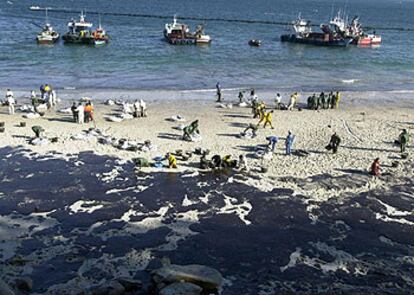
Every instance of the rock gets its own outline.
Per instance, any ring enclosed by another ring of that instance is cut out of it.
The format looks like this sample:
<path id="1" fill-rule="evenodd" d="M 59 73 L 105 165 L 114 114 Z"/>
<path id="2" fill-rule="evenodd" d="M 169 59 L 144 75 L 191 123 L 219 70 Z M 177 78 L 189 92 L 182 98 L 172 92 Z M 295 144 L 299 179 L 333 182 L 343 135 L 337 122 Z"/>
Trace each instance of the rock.
<path id="1" fill-rule="evenodd" d="M 140 280 L 136 280 L 131 278 L 127 278 L 122 277 L 117 279 L 117 281 L 124 287 L 126 292 L 136 291 L 140 290 L 142 287 L 142 283 Z"/>
<path id="2" fill-rule="evenodd" d="M 33 288 L 33 282 L 31 278 L 29 277 L 23 277 L 16 279 L 15 284 L 16 288 L 20 290 L 30 292 Z"/>
<path id="3" fill-rule="evenodd" d="M 202 288 L 197 285 L 191 283 L 181 282 L 176 282 L 163 288 L 159 293 L 159 295 L 200 295 L 203 290 Z"/>
<path id="4" fill-rule="evenodd" d="M 181 281 L 192 283 L 202 287 L 204 291 L 211 291 L 215 292 L 222 286 L 223 279 L 220 273 L 216 270 L 212 268 L 206 266 L 200 265 L 184 265 L 186 266 L 177 265 L 171 264 L 173 265 L 166 265 L 152 272 L 152 278 L 155 283 L 160 283 L 171 284 L 177 282 L 183 282 Z"/>
<path id="5" fill-rule="evenodd" d="M 115 280 L 106 283 L 92 290 L 91 291 L 92 295 L 120 295 L 124 294 L 126 290 L 125 289 L 123 285 L 119 282 Z"/>
<path id="6" fill-rule="evenodd" d="M 13 295 L 15 294 L 12 290 L 4 281 L 0 280 L 0 295 Z"/>

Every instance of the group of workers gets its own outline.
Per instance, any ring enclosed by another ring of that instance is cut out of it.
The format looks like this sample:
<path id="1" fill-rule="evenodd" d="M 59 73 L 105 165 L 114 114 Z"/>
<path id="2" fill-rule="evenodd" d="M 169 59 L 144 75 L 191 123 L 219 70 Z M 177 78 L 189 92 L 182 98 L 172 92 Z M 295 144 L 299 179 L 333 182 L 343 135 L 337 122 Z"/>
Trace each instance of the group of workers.
<path id="1" fill-rule="evenodd" d="M 295 139 L 295 135 L 292 134 L 291 131 L 288 131 L 288 133 L 285 139 L 285 154 L 290 156 L 292 153 L 293 144 Z M 269 150 L 273 152 L 275 151 L 277 143 L 279 142 L 279 137 L 277 136 L 267 136 L 266 139 L 268 143 L 267 146 L 267 150 Z"/>
<path id="2" fill-rule="evenodd" d="M 91 102 L 89 100 L 85 105 L 81 102 L 80 101 L 77 105 L 76 102 L 73 102 L 71 109 L 73 117 L 74 122 L 79 124 L 88 123 L 92 121 L 94 121 L 94 115 L 93 117 L 94 108 Z"/>
<path id="3" fill-rule="evenodd" d="M 339 103 L 341 99 L 341 95 L 339 91 L 338 91 L 334 94 L 332 91 L 327 95 L 323 92 L 322 91 L 318 97 L 315 93 L 313 95 L 308 97 L 307 102 L 307 108 L 312 110 L 327 109 L 332 109 L 336 108 L 336 110 L 339 106 Z"/>

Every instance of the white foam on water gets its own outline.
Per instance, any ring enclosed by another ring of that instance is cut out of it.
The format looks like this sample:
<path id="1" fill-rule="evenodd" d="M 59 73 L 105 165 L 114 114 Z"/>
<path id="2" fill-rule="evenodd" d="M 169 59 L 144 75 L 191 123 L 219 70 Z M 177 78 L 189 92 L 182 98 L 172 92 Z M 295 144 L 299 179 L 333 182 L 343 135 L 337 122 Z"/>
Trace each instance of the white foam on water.
<path id="1" fill-rule="evenodd" d="M 185 239 L 190 236 L 196 235 L 198 233 L 191 230 L 190 227 L 191 225 L 199 222 L 199 216 L 206 214 L 197 210 L 191 210 L 186 212 L 181 212 L 175 215 L 174 222 L 166 225 L 171 231 L 166 238 L 167 243 L 156 248 L 159 250 L 166 251 L 170 251 L 174 250 L 178 248 L 178 242 Z"/>
<path id="2" fill-rule="evenodd" d="M 197 201 L 193 201 L 189 199 L 188 200 L 188 196 L 186 193 L 185 195 L 182 202 L 182 206 L 187 207 L 198 203 Z"/>
<path id="3" fill-rule="evenodd" d="M 287 270 L 288 268 L 292 268 L 296 266 L 300 261 L 301 255 L 301 248 L 297 247 L 295 251 L 290 254 L 290 259 L 287 265 L 280 267 L 280 271 L 283 272 Z"/>
<path id="4" fill-rule="evenodd" d="M 409 225 L 414 225 L 414 222 L 412 222 L 404 218 L 392 218 L 386 215 L 380 213 L 376 213 L 375 216 L 377 220 L 381 220 L 385 222 L 392 222 Z"/>
<path id="5" fill-rule="evenodd" d="M 96 201 L 91 201 L 79 200 L 69 206 L 68 207 L 71 212 L 70 214 L 82 212 L 83 213 L 85 212 L 90 214 L 91 213 L 104 207 L 105 206 L 101 204 L 97 204 L 96 206 Z"/>
<path id="6" fill-rule="evenodd" d="M 221 207 L 218 213 L 219 214 L 236 214 L 240 219 L 243 222 L 247 225 L 251 225 L 251 221 L 250 221 L 246 218 L 252 209 L 252 205 L 246 200 L 245 199 L 243 203 L 237 204 L 236 203 L 238 200 L 235 198 L 230 197 L 226 195 L 224 195 L 224 200 L 225 206 Z"/>
<path id="7" fill-rule="evenodd" d="M 403 211 L 401 211 L 394 207 L 390 205 L 389 205 L 382 201 L 378 199 L 376 199 L 381 205 L 385 207 L 387 214 L 387 215 L 392 216 L 406 216 L 413 215 L 413 212 Z"/>
<path id="8" fill-rule="evenodd" d="M 57 220 L 53 218 L 44 218 L 37 216 L 31 216 L 16 214 L 11 214 L 9 215 L 0 216 L 0 224 L 3 224 L 0 228 L 0 236 L 2 240 L 0 244 L 0 254 L 2 254 L 0 261 L 5 261 L 10 258 L 14 256 L 17 248 L 23 240 L 19 238 L 26 238 L 31 237 L 31 235 L 37 232 L 48 228 L 53 227 L 58 224 Z"/>

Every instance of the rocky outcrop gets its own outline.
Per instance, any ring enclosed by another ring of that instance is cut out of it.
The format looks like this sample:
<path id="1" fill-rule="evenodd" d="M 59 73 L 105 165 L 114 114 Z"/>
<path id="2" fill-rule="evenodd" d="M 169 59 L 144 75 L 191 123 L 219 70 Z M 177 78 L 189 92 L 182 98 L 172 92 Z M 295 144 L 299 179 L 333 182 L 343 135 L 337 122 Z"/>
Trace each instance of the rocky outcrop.
<path id="1" fill-rule="evenodd" d="M 200 295 L 203 290 L 202 288 L 197 285 L 191 283 L 181 282 L 177 282 L 167 286 L 159 291 L 159 295 Z"/>
<path id="2" fill-rule="evenodd" d="M 203 292 L 217 293 L 221 288 L 223 281 L 221 274 L 216 269 L 201 265 L 176 265 L 172 264 L 170 265 L 166 265 L 152 272 L 152 279 L 155 289 L 158 290 L 159 294 L 179 294 L 179 288 L 189 288 L 193 287 L 189 285 L 178 285 L 174 283 L 189 283 L 197 286 L 201 288 Z M 193 292 L 188 294 L 198 294 L 196 289 L 192 288 Z M 174 292 L 175 289 L 177 293 L 160 293 L 163 292 Z M 172 288 L 164 291 L 168 287 Z"/>

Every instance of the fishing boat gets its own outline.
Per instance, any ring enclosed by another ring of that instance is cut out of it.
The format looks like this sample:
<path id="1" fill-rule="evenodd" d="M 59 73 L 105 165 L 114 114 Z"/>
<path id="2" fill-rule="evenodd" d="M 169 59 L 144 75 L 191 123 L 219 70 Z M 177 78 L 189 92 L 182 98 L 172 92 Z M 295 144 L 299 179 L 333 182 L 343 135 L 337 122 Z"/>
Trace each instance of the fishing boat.
<path id="1" fill-rule="evenodd" d="M 187 24 L 178 23 L 176 16 L 174 16 L 173 23 L 169 23 L 165 24 L 164 32 L 163 33 L 166 40 L 171 44 L 178 45 L 189 44 L 193 45 L 206 44 L 210 44 L 211 40 L 210 36 L 204 33 L 204 27 L 201 25 L 197 26 L 196 31 L 192 33 L 189 28 Z"/>
<path id="2" fill-rule="evenodd" d="M 361 23 L 359 21 L 359 17 L 355 16 L 350 23 L 347 28 L 345 32 L 347 35 L 353 38 L 353 40 L 352 44 L 363 46 L 376 46 L 381 44 L 382 40 L 381 36 L 376 34 L 375 31 L 371 34 L 365 32 L 362 27 Z"/>
<path id="3" fill-rule="evenodd" d="M 45 9 L 46 16 L 45 17 L 45 23 L 43 27 L 41 32 L 37 34 L 36 39 L 38 44 L 44 44 L 49 45 L 53 44 L 58 41 L 59 37 L 59 33 L 55 31 L 48 21 L 48 18 L 47 9 Z"/>
<path id="4" fill-rule="evenodd" d="M 81 12 L 79 21 L 72 20 L 68 24 L 68 31 L 63 37 L 65 44 L 73 44 L 96 45 L 100 45 L 105 44 L 109 42 L 109 37 L 104 29 L 100 25 L 96 30 L 92 30 L 93 24 L 85 20 L 85 14 Z"/>
<path id="5" fill-rule="evenodd" d="M 99 18 L 99 25 L 97 29 L 92 32 L 92 36 L 94 37 L 94 45 L 103 45 L 108 43 L 109 41 L 109 37 L 106 32 L 103 28 L 101 24 L 101 20 Z"/>
<path id="6" fill-rule="evenodd" d="M 321 24 L 320 27 L 322 32 L 313 32 L 312 30 L 310 21 L 301 18 L 300 13 L 298 17 L 292 24 L 294 32 L 293 34 L 286 34 L 281 36 L 281 41 L 284 42 L 296 43 L 313 45 L 317 46 L 340 47 L 345 47 L 349 45 L 354 39 L 345 36 L 338 31 L 336 27 L 332 27 L 325 24 Z"/>

